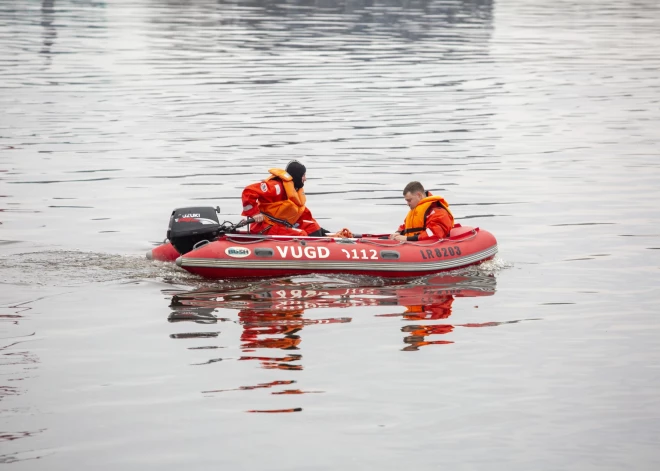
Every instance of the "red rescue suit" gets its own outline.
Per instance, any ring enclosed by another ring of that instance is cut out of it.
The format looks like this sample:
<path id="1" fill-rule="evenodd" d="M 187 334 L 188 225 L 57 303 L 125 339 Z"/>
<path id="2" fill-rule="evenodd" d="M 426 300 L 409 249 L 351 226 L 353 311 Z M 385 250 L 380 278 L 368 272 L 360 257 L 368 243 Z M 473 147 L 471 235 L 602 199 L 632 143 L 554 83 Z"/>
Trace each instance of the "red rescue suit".
<path id="1" fill-rule="evenodd" d="M 249 185 L 243 190 L 242 197 L 243 208 L 242 215 L 248 217 L 253 217 L 260 213 L 264 215 L 264 222 L 251 224 L 249 229 L 251 233 L 255 233 L 275 235 L 293 235 L 304 236 L 322 229 L 305 205 L 306 199 L 303 188 L 295 190 L 292 177 L 283 169 L 270 169 L 271 176 L 262 181 Z"/>
<path id="2" fill-rule="evenodd" d="M 434 196 L 427 190 L 425 199 L 422 199 L 414 209 L 410 210 L 403 224 L 398 229 L 399 233 L 407 236 L 407 240 L 422 240 L 434 238 L 444 238 L 449 236 L 450 231 L 454 226 L 454 219 L 447 202 L 440 196 Z"/>

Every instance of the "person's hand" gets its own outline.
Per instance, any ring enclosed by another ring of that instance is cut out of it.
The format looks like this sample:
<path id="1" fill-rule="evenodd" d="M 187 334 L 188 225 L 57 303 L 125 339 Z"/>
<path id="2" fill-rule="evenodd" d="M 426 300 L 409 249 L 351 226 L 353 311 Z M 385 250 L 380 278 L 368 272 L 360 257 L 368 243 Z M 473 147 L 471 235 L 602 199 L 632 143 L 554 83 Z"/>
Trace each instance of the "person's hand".
<path id="1" fill-rule="evenodd" d="M 254 216 L 253 217 L 253 218 L 256 223 L 260 223 L 264 221 L 264 215 L 260 213 L 259 213 Z"/>
<path id="2" fill-rule="evenodd" d="M 344 228 L 337 232 L 338 236 L 345 238 L 353 238 L 353 235 L 351 231 L 347 228 Z"/>
<path id="3" fill-rule="evenodd" d="M 339 238 L 352 238 L 353 236 L 352 232 L 347 228 L 344 228 L 332 234 L 327 234 L 328 237 Z"/>
<path id="4" fill-rule="evenodd" d="M 407 237 L 406 236 L 399 234 L 395 233 L 390 235 L 390 239 L 391 239 L 403 242 L 407 241 Z"/>

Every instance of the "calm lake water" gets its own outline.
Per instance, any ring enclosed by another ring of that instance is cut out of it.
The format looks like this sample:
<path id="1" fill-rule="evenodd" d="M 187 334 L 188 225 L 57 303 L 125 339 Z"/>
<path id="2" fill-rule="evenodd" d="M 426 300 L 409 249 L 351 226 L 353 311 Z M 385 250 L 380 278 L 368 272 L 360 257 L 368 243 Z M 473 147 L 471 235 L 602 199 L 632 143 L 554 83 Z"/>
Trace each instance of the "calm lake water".
<path id="1" fill-rule="evenodd" d="M 591 470 L 658 470 L 660 426 L 660 208 L 660 4 L 655 0 L 472 0 L 402 1 L 46 0 L 4 0 L 0 6 L 0 461 L 18 470 L 121 469 L 335 470 L 402 469 Z M 171 265 L 146 260 L 145 253 L 164 239 L 170 212 L 181 206 L 221 206 L 221 218 L 239 221 L 241 189 L 294 158 L 306 164 L 308 205 L 325 228 L 388 233 L 399 225 L 407 211 L 400 190 L 413 179 L 447 198 L 459 223 L 486 228 L 498 238 L 500 255 L 481 268 L 394 284 L 384 280 L 317 276 L 249 282 L 205 282 Z"/>

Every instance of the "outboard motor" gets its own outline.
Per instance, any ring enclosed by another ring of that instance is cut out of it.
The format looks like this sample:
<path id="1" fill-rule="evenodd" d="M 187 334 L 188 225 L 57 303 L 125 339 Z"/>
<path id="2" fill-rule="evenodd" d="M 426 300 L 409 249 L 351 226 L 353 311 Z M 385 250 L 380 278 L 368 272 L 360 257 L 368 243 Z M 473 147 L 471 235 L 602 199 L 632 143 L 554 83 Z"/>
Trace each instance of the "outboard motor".
<path id="1" fill-rule="evenodd" d="M 204 240 L 213 241 L 219 234 L 221 225 L 217 216 L 220 210 L 219 208 L 203 207 L 187 207 L 175 209 L 172 213 L 168 226 L 167 237 L 178 252 L 183 255 L 191 251 L 196 244 Z"/>

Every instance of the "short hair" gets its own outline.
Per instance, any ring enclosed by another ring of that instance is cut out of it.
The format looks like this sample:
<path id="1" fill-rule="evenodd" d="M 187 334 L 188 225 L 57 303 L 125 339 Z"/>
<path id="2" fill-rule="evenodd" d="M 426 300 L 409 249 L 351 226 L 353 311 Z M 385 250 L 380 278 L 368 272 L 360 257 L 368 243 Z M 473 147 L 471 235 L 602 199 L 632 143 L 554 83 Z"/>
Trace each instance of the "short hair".
<path id="1" fill-rule="evenodd" d="M 425 194 L 425 190 L 423 186 L 420 182 L 416 181 L 412 181 L 406 185 L 403 191 L 403 193 L 404 197 L 407 193 L 420 193 Z"/>

